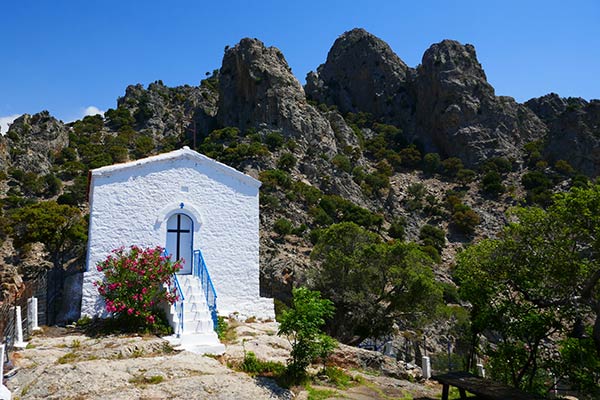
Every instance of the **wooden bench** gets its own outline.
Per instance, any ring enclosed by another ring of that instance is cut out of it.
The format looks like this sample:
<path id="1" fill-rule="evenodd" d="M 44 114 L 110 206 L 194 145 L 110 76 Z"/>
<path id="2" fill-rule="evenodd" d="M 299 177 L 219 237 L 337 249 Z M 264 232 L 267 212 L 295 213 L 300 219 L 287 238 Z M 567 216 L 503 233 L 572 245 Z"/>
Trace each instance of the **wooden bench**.
<path id="1" fill-rule="evenodd" d="M 432 376 L 432 379 L 437 381 L 443 385 L 442 400 L 448 400 L 449 391 L 449 387 L 453 386 L 458 388 L 460 393 L 461 399 L 467 399 L 467 391 L 477 396 L 477 399 L 492 400 L 503 400 L 507 399 L 518 400 L 537 400 L 542 398 L 540 397 L 526 393 L 522 391 L 491 380 L 482 378 L 467 372 L 451 372 L 447 374 Z"/>

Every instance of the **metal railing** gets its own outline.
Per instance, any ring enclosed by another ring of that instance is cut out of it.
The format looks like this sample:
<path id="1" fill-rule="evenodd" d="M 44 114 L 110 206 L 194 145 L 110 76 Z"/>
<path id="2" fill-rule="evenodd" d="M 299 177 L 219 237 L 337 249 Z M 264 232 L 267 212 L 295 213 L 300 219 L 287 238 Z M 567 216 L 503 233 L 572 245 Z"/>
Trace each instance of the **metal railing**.
<path id="1" fill-rule="evenodd" d="M 174 280 L 174 284 L 176 291 L 177 299 L 174 305 L 175 306 L 175 310 L 178 316 L 178 323 L 176 331 L 176 335 L 179 339 L 184 330 L 184 302 L 185 298 L 178 279 L 176 274 L 173 275 Z"/>
<path id="2" fill-rule="evenodd" d="M 175 312 L 178 317 L 178 321 L 176 329 L 175 328 L 176 337 L 180 337 L 184 330 L 184 303 L 185 297 L 182 290 L 178 279 L 177 274 L 173 274 L 174 287 L 177 298 L 174 304 Z M 168 251 L 164 248 L 163 253 L 163 257 L 169 257 Z"/>
<path id="3" fill-rule="evenodd" d="M 193 269 L 192 273 L 200 279 L 202 287 L 211 316 L 213 323 L 213 328 L 216 332 L 218 326 L 217 309 L 216 301 L 217 297 L 215 289 L 202 254 L 200 250 L 195 250 L 193 254 Z"/>

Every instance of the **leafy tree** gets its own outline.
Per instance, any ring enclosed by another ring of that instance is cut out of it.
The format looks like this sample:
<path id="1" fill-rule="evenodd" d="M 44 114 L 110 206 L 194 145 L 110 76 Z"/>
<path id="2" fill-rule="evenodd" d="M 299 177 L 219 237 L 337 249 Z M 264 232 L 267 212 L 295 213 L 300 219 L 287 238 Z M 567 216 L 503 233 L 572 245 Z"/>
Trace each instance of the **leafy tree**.
<path id="1" fill-rule="evenodd" d="M 321 232 L 311 257 L 320 263 L 311 276 L 311 287 L 333 302 L 336 308 L 335 316 L 327 328 L 328 333 L 345 343 L 356 344 L 368 337 L 378 337 L 390 333 L 394 322 L 398 319 L 414 323 L 424 316 L 432 314 L 441 297 L 441 291 L 435 281 L 431 268 L 432 260 L 415 244 L 396 241 L 384 244 L 377 235 L 366 230 L 353 223 L 339 223 Z"/>
<path id="2" fill-rule="evenodd" d="M 287 366 L 287 371 L 290 377 L 296 382 L 301 381 L 306 375 L 306 368 L 318 358 L 324 358 L 333 350 L 335 343 L 331 338 L 323 333 L 322 328 L 328 318 L 333 317 L 334 307 L 331 301 L 322 298 L 319 292 L 300 287 L 293 289 L 292 294 L 293 298 L 291 307 L 283 312 L 279 320 L 280 324 L 278 335 L 286 335 L 292 346 L 291 356 Z"/>
<path id="3" fill-rule="evenodd" d="M 61 205 L 53 201 L 46 201 L 26 206 L 15 211 L 11 216 L 13 227 L 13 236 L 16 247 L 20 247 L 28 243 L 40 242 L 44 244 L 51 257 L 55 268 L 61 268 L 66 255 L 75 253 L 77 255 L 83 254 L 83 247 L 87 238 L 86 231 L 86 223 L 78 208 L 67 205 Z"/>
<path id="4" fill-rule="evenodd" d="M 512 214 L 518 221 L 508 225 L 498 239 L 483 241 L 460 254 L 457 261 L 456 274 L 460 284 L 461 297 L 471 302 L 474 334 L 491 332 L 497 343 L 484 349 L 492 361 L 491 370 L 494 377 L 531 391 L 547 391 L 547 369 L 590 390 L 590 379 L 595 391 L 600 388 L 598 377 L 579 365 L 573 365 L 573 340 L 584 349 L 592 343 L 595 351 L 585 356 L 600 360 L 600 227 L 600 184 L 587 188 L 573 188 L 570 192 L 557 195 L 547 211 L 536 207 L 516 209 Z M 557 359 L 548 343 L 564 337 L 561 358 Z M 591 331 L 591 341 L 586 343 L 585 330 Z"/>

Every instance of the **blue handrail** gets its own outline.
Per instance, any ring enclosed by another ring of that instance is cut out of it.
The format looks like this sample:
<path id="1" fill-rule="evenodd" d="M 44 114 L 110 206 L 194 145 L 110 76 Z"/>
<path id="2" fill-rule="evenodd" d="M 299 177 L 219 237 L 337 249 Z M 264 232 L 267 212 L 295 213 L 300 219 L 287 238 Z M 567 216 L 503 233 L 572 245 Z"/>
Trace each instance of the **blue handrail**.
<path id="1" fill-rule="evenodd" d="M 178 316 L 178 325 L 176 331 L 176 337 L 180 337 L 184 330 L 184 302 L 185 298 L 178 279 L 177 274 L 173 274 L 173 278 L 176 294 L 178 297 L 175 303 L 175 309 Z M 163 251 L 163 256 L 168 257 L 169 255 L 168 251 L 165 248 Z"/>
<path id="2" fill-rule="evenodd" d="M 216 292 L 210 276 L 204 259 L 201 251 L 196 249 L 193 253 L 193 269 L 192 273 L 200 279 L 206 300 L 212 317 L 214 330 L 217 331 L 218 325 L 217 310 L 217 306 L 216 302 L 217 298 Z"/>
<path id="3" fill-rule="evenodd" d="M 173 274 L 176 291 L 178 294 L 178 298 L 175 304 L 175 309 L 177 310 L 179 304 L 179 311 L 177 312 L 178 316 L 178 329 L 175 335 L 179 338 L 183 332 L 184 328 L 184 302 L 185 298 L 178 279 L 176 274 Z"/>

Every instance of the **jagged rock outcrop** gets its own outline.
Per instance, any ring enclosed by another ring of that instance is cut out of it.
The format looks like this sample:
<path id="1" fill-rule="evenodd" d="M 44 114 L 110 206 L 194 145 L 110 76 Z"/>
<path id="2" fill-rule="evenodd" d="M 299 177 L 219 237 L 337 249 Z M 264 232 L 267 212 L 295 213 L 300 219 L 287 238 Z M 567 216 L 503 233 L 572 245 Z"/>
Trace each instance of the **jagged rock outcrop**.
<path id="1" fill-rule="evenodd" d="M 47 110 L 33 115 L 25 114 L 16 119 L 12 124 L 6 135 L 6 144 L 9 150 L 9 157 L 11 166 L 22 169 L 27 172 L 33 172 L 39 174 L 46 174 L 50 172 L 54 155 L 68 145 L 69 137 L 69 128 L 62 122 L 51 116 Z"/>
<path id="2" fill-rule="evenodd" d="M 219 77 L 219 99 L 217 121 L 222 126 L 237 126 L 243 131 L 252 128 L 258 130 L 277 130 L 287 137 L 292 137 L 303 147 L 313 146 L 321 149 L 325 152 L 335 154 L 336 146 L 334 133 L 329 123 L 315 108 L 308 104 L 303 88 L 293 74 L 280 50 L 273 47 L 266 47 L 260 40 L 245 38 L 232 48 L 226 49 Z"/>
<path id="3" fill-rule="evenodd" d="M 363 111 L 370 113 L 378 120 L 393 124 L 401 128 L 407 138 L 423 145 L 426 151 L 437 152 L 446 157 L 460 157 L 466 165 L 473 166 L 490 157 L 499 156 L 518 158 L 523 144 L 542 137 L 546 132 L 546 127 L 532 112 L 509 97 L 497 97 L 476 57 L 474 47 L 449 40 L 445 40 L 430 47 L 424 54 L 421 65 L 415 70 L 408 67 L 391 49 L 385 42 L 362 29 L 355 29 L 345 33 L 336 40 L 327 57 L 327 61 L 307 76 L 306 92 L 309 97 L 318 102 L 337 106 L 342 113 Z"/>
<path id="4" fill-rule="evenodd" d="M 445 40 L 431 46 L 424 54 L 421 65 L 417 69 L 416 94 L 417 92 L 415 138 L 425 144 L 426 148 L 436 150 L 446 156 L 460 157 L 466 165 L 474 165 L 492 156 L 502 156 L 510 158 L 518 158 L 524 143 L 543 137 L 546 132 L 546 127 L 530 110 L 509 97 L 496 97 L 493 88 L 487 81 L 486 75 L 477 59 L 474 47 L 450 40 Z"/>
<path id="5" fill-rule="evenodd" d="M 565 160 L 577 170 L 590 176 L 597 176 L 600 172 L 600 100 L 593 100 L 588 102 L 580 98 L 562 98 L 554 92 L 544 96 L 527 101 L 525 105 L 538 115 L 547 125 L 549 130 L 545 145 L 546 156 L 552 161 Z"/>
<path id="6" fill-rule="evenodd" d="M 379 119 L 389 120 L 393 119 L 403 125 L 409 122 L 414 102 L 409 94 L 407 81 L 415 73 L 392 50 L 388 44 L 363 29 L 354 29 L 343 34 L 336 40 L 328 54 L 326 62 L 318 67 L 316 72 L 310 72 L 307 76 L 306 93 L 309 98 L 318 102 L 337 106 L 342 113 L 353 112 L 367 112 Z"/>
<path id="7" fill-rule="evenodd" d="M 207 133 L 215 128 L 215 117 L 217 110 L 218 93 L 214 84 L 217 78 L 211 77 L 202 82 L 201 86 L 192 86 L 186 85 L 172 88 L 165 86 L 160 80 L 149 84 L 147 89 L 140 84 L 128 86 L 124 96 L 118 99 L 117 104 L 128 109 L 134 117 L 138 128 L 158 140 L 167 137 L 179 138 L 184 135 L 190 135 L 194 128 L 197 133 Z M 196 127 L 192 126 L 195 121 Z"/>

